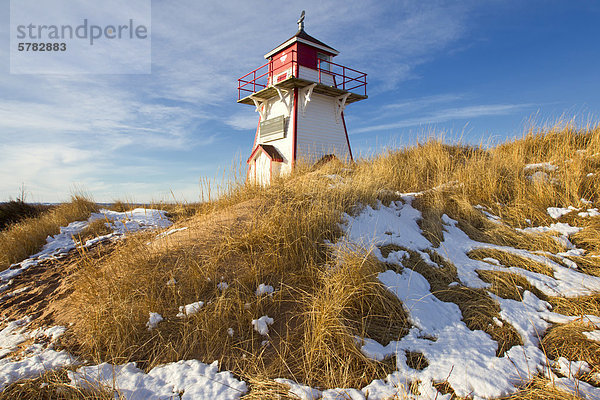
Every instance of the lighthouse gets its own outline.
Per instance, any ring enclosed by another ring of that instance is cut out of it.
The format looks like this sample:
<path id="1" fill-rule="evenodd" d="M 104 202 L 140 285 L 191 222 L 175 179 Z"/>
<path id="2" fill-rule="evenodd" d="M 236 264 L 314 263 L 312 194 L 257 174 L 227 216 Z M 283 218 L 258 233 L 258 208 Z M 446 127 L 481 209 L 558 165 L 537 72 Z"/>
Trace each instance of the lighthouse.
<path id="1" fill-rule="evenodd" d="M 238 79 L 238 103 L 253 105 L 259 116 L 253 147 L 248 160 L 248 180 L 265 186 L 277 177 L 289 174 L 298 162 L 314 163 L 324 158 L 328 159 L 334 156 L 344 161 L 353 159 L 344 116 L 345 107 L 349 104 L 367 98 L 366 87 L 366 74 L 346 66 L 334 63 L 332 59 L 339 54 L 337 50 L 309 35 L 304 28 L 304 10 L 299 20 L 296 34 L 266 54 L 267 63 Z"/>

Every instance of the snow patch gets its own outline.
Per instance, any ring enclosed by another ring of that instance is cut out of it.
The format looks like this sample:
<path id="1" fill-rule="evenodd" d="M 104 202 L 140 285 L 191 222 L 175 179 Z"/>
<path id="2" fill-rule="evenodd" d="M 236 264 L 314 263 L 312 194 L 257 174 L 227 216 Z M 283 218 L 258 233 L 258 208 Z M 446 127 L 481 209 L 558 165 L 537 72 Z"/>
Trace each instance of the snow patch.
<path id="1" fill-rule="evenodd" d="M 263 283 L 261 283 L 256 290 L 255 294 L 259 297 L 265 294 L 271 294 L 275 291 L 274 290 L 273 286 L 267 285 Z"/>
<path id="2" fill-rule="evenodd" d="M 103 209 L 96 213 L 92 213 L 87 221 L 75 221 L 65 227 L 61 227 L 59 234 L 47 237 L 47 243 L 43 246 L 42 250 L 19 263 L 14 264 L 7 270 L 0 272 L 0 281 L 7 281 L 33 266 L 44 260 L 61 257 L 77 247 L 78 243 L 73 239 L 78 235 L 92 222 L 98 220 L 106 220 L 113 233 L 89 240 L 80 247 L 88 247 L 100 241 L 115 238 L 131 232 L 149 229 L 167 228 L 172 225 L 166 216 L 166 212 L 161 210 L 138 208 L 131 211 L 119 212 Z M 3 285 L 3 289 L 9 287 Z"/>
<path id="3" fill-rule="evenodd" d="M 559 359 L 554 362 L 553 367 L 562 375 L 569 378 L 576 378 L 591 371 L 591 369 L 588 363 L 584 361 L 570 361 L 564 357 L 560 357 Z"/>
<path id="4" fill-rule="evenodd" d="M 584 335 L 590 340 L 600 342 L 600 330 L 595 330 L 593 331 L 587 332 L 583 332 Z"/>
<path id="5" fill-rule="evenodd" d="M 360 245 L 369 247 L 373 244 L 380 246 L 392 244 L 417 250 L 423 250 L 431 247 L 431 243 L 423 236 L 418 223 L 422 214 L 412 206 L 413 196 L 404 196 L 403 201 L 394 201 L 386 208 L 380 201 L 375 209 L 367 205 L 361 214 L 355 217 L 346 214 L 344 227 L 346 231 L 345 240 Z"/>
<path id="6" fill-rule="evenodd" d="M 187 227 L 180 227 L 182 228 L 177 228 L 171 229 L 165 232 L 163 232 L 157 235 L 156 238 L 158 239 L 163 238 L 177 232 L 186 230 L 189 228 Z"/>
<path id="7" fill-rule="evenodd" d="M 568 223 L 554 223 L 549 226 L 529 227 L 522 229 L 516 229 L 519 231 L 533 233 L 538 233 L 557 232 L 562 235 L 569 236 L 578 232 L 583 228 L 570 226 Z"/>
<path id="8" fill-rule="evenodd" d="M 30 337 L 25 332 L 26 327 L 31 321 L 31 317 L 23 317 L 25 318 L 10 322 L 5 328 L 0 331 L 0 357 L 4 357 L 16 350 L 18 345 L 26 341 Z"/>
<path id="9" fill-rule="evenodd" d="M 16 361 L 6 358 L 0 360 L 0 391 L 10 384 L 18 380 L 37 377 L 48 371 L 76 364 L 76 360 L 69 354 L 65 351 L 58 352 L 51 349 L 44 349 L 39 345 L 32 345 L 25 352 L 27 357 Z"/>
<path id="10" fill-rule="evenodd" d="M 308 386 L 300 384 L 288 379 L 278 378 L 274 380 L 289 387 L 289 393 L 290 393 L 296 396 L 301 400 L 316 400 L 322 398 L 322 392 L 317 389 L 311 388 Z"/>
<path id="11" fill-rule="evenodd" d="M 91 385 L 101 385 L 115 390 L 115 395 L 120 394 L 129 400 L 162 399 L 179 398 L 183 400 L 201 399 L 228 400 L 238 399 L 248 390 L 245 382 L 237 380 L 230 372 L 218 372 L 218 362 L 216 361 L 209 365 L 196 360 L 186 360 L 167 364 L 153 368 L 146 374 L 133 363 L 129 363 L 122 365 L 113 365 L 106 363 L 95 366 L 80 367 L 76 372 L 69 371 L 68 375 L 72 384 L 83 387 Z"/>
<path id="12" fill-rule="evenodd" d="M 30 333 L 30 336 L 36 338 L 47 337 L 53 342 L 55 341 L 66 332 L 67 328 L 63 326 L 54 326 L 47 328 L 39 328 Z"/>
<path id="13" fill-rule="evenodd" d="M 199 312 L 199 310 L 203 307 L 205 303 L 201 301 L 197 301 L 186 305 L 184 306 L 180 306 L 179 309 L 179 313 L 175 316 L 182 318 L 193 315 Z"/>
<path id="14" fill-rule="evenodd" d="M 536 170 L 544 170 L 549 172 L 553 172 L 557 170 L 558 168 L 557 166 L 552 164 L 548 162 L 544 162 L 542 163 L 535 163 L 524 165 L 526 166 L 522 169 L 525 171 Z"/>
<path id="15" fill-rule="evenodd" d="M 251 324 L 253 325 L 255 331 L 256 331 L 261 335 L 268 335 L 269 332 L 268 325 L 272 325 L 274 322 L 273 318 L 271 318 L 265 315 L 257 319 L 252 320 Z"/>
<path id="16" fill-rule="evenodd" d="M 578 211 L 579 209 L 572 206 L 567 207 L 569 208 L 559 207 L 548 207 L 547 210 L 548 215 L 554 219 L 558 219 L 567 214 L 573 211 Z"/>
<path id="17" fill-rule="evenodd" d="M 590 217 L 595 217 L 600 216 L 600 213 L 597 208 L 593 208 L 591 209 L 587 209 L 587 211 L 583 212 L 579 212 L 578 215 L 579 216 L 583 218 Z"/>
<path id="18" fill-rule="evenodd" d="M 322 391 L 322 397 L 344 394 L 348 398 L 365 398 L 368 391 L 369 399 L 382 399 L 397 395 L 414 397 L 403 389 L 418 381 L 419 398 L 449 399 L 449 395 L 442 395 L 433 387 L 433 383 L 447 380 L 457 395 L 479 399 L 503 397 L 515 392 L 519 386 L 539 373 L 546 373 L 549 369 L 547 356 L 538 348 L 541 334 L 553 323 L 567 323 L 581 318 L 552 313 L 550 305 L 525 290 L 522 302 L 492 296 L 500 306 L 500 315 L 493 322 L 500 327 L 509 322 L 517 331 L 525 344 L 512 347 L 501 357 L 495 356 L 498 344 L 482 331 L 469 329 L 462 320 L 462 315 L 457 305 L 441 301 L 432 294 L 428 281 L 418 273 L 406 268 L 399 273 L 391 270 L 378 274 L 379 281 L 401 300 L 413 327 L 406 336 L 385 346 L 369 338 L 358 338 L 360 349 L 368 357 L 379 361 L 395 356 L 397 370 L 384 379 L 374 381 L 362 389 L 362 393 L 354 389 Z M 417 223 L 422 214 L 411 206 L 412 196 L 407 196 L 403 202 L 396 202 L 387 207 L 380 205 L 375 209 L 367 207 L 356 217 L 345 216 L 346 236 L 337 245 L 346 245 L 347 241 L 368 248 L 370 239 L 377 245 L 394 244 L 419 253 L 428 264 L 436 266 L 425 250 L 432 249 L 456 267 L 459 281 L 454 284 L 475 288 L 488 288 L 488 284 L 479 278 L 477 270 L 486 270 L 515 273 L 522 276 L 532 285 L 549 296 L 573 297 L 600 291 L 600 278 L 581 273 L 554 261 L 542 253 L 471 240 L 458 226 L 458 222 L 445 215 L 441 216 L 444 224 L 443 239 L 437 249 L 423 237 Z M 509 265 L 503 266 L 496 259 L 488 258 L 484 261 L 472 259 L 466 255 L 473 249 L 494 249 L 510 253 L 545 265 L 551 269 L 553 277 Z M 582 229 L 557 222 L 549 227 L 528 228 L 525 232 L 536 232 L 558 231 L 569 249 L 563 256 L 584 254 L 568 241 L 568 236 Z M 425 369 L 418 371 L 407 366 L 406 351 L 421 352 L 430 364 Z M 565 387 L 575 384 L 592 391 L 587 385 L 575 379 L 556 378 Z M 600 318 L 586 314 L 585 319 L 593 323 L 600 322 Z M 388 256 L 388 260 L 401 265 L 403 260 Z"/>
<path id="19" fill-rule="evenodd" d="M 164 319 L 159 313 L 153 312 L 149 312 L 149 319 L 146 325 L 149 331 L 150 330 L 154 329 L 157 327 L 159 323 L 163 321 Z"/>
<path id="20" fill-rule="evenodd" d="M 405 269 L 399 274 L 391 270 L 379 274 L 378 279 L 386 288 L 402 301 L 404 309 L 408 312 L 411 323 L 419 329 L 426 333 L 434 335 L 456 320 L 460 320 L 462 315 L 457 305 L 453 303 L 446 303 L 441 301 L 431 294 L 429 282 L 420 274 L 409 269 Z"/>

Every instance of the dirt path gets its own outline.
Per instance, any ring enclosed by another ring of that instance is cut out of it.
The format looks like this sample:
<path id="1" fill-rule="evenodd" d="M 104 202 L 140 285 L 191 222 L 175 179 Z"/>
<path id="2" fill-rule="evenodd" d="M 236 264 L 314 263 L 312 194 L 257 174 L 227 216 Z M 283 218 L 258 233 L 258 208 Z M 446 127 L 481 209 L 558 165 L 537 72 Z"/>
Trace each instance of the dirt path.
<path id="1" fill-rule="evenodd" d="M 56 303 L 67 298 L 73 290 L 74 273 L 78 270 L 81 257 L 80 251 L 76 249 L 60 258 L 42 261 L 13 278 L 9 289 L 0 294 L 0 320 L 5 321 L 15 320 L 28 316 L 32 318 L 34 326 L 49 326 L 55 324 Z M 86 249 L 86 257 L 103 257 L 114 249 L 116 243 L 106 242 L 100 242 Z"/>

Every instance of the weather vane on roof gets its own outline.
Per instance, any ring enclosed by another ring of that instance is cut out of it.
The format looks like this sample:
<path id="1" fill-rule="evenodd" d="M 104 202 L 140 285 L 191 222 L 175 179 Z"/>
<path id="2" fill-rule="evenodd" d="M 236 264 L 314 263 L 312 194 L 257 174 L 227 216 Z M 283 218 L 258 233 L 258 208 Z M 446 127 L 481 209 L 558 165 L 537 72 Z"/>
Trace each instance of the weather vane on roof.
<path id="1" fill-rule="evenodd" d="M 303 10 L 299 19 L 297 22 L 299 27 L 299 30 L 303 30 L 304 28 L 305 10 Z"/>

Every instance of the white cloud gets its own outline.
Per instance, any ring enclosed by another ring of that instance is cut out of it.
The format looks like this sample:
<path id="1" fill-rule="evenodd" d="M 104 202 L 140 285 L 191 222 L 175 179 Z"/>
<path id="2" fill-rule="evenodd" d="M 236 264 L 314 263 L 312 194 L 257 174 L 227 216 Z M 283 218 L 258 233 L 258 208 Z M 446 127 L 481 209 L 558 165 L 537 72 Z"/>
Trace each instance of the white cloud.
<path id="1" fill-rule="evenodd" d="M 152 75 L 9 75 L 8 68 L 8 52 L 0 45 L 0 58 L 5 66 L 0 71 L 0 142 L 4 144 L 0 165 L 0 176 L 0 200 L 9 196 L 22 181 L 45 199 L 64 199 L 72 182 L 82 182 L 91 190 L 102 194 L 130 190 L 151 198 L 152 193 L 164 193 L 174 182 L 173 177 L 159 176 L 154 183 L 144 183 L 141 170 L 152 171 L 159 165 L 178 162 L 181 158 L 165 151 L 198 152 L 198 162 L 207 163 L 204 148 L 226 142 L 227 129 L 248 130 L 247 140 L 251 141 L 258 119 L 251 107 L 235 103 L 237 78 L 265 62 L 261 56 L 296 32 L 295 22 L 302 8 L 296 4 L 275 6 L 271 3 L 242 0 L 223 2 L 199 2 L 189 0 L 177 2 L 154 1 L 152 5 Z M 464 34 L 468 7 L 462 3 L 404 1 L 400 3 L 352 0 L 343 3 L 312 0 L 301 4 L 307 11 L 306 28 L 308 33 L 340 50 L 339 62 L 368 73 L 370 94 L 392 89 L 400 82 L 415 75 L 414 68 L 444 50 Z M 141 169 L 130 175 L 100 173 L 99 169 L 131 172 L 132 165 L 123 166 L 123 160 L 129 160 L 132 154 L 147 154 L 136 159 Z M 177 185 L 187 193 L 196 193 L 197 178 L 190 171 Z M 0 23 L 0 36 L 8 42 L 8 27 Z M 223 157 L 229 157 L 235 149 L 222 147 Z M 5 6 L 0 13 L 3 22 L 8 20 Z"/>
<path id="2" fill-rule="evenodd" d="M 486 116 L 505 115 L 521 111 L 525 109 L 531 108 L 534 104 L 495 104 L 493 105 L 478 105 L 453 108 L 449 108 L 433 112 L 421 117 L 404 119 L 392 123 L 375 125 L 365 127 L 353 130 L 353 134 L 377 131 L 390 130 L 403 128 L 422 125 L 429 125 L 441 123 L 453 120 L 466 119 L 472 119 Z"/>
<path id="3" fill-rule="evenodd" d="M 400 103 L 394 103 L 385 105 L 383 108 L 393 110 L 397 112 L 407 113 L 426 108 L 431 106 L 455 101 L 463 99 L 465 96 L 462 94 L 441 94 L 439 95 L 435 95 L 406 100 Z"/>
<path id="4" fill-rule="evenodd" d="M 249 112 L 239 113 L 233 115 L 225 121 L 226 124 L 232 127 L 237 130 L 246 130 L 250 131 L 257 128 L 259 118 L 257 113 Z"/>

